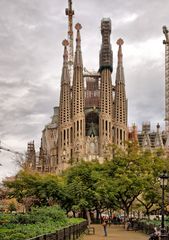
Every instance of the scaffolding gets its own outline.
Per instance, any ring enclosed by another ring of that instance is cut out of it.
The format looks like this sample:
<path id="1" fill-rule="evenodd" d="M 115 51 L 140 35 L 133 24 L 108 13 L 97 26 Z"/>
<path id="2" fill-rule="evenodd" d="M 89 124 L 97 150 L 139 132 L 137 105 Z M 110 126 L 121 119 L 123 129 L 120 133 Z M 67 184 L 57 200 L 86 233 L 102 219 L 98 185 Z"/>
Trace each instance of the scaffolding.
<path id="1" fill-rule="evenodd" d="M 169 32 L 166 26 L 163 26 L 163 32 L 165 36 L 165 40 L 163 40 L 163 44 L 165 44 L 165 129 L 168 135 L 169 133 Z"/>
<path id="2" fill-rule="evenodd" d="M 31 169 L 34 170 L 36 169 L 36 154 L 35 150 L 34 141 L 30 142 L 29 142 L 27 146 L 26 159 L 26 166 L 24 167 L 29 168 Z"/>

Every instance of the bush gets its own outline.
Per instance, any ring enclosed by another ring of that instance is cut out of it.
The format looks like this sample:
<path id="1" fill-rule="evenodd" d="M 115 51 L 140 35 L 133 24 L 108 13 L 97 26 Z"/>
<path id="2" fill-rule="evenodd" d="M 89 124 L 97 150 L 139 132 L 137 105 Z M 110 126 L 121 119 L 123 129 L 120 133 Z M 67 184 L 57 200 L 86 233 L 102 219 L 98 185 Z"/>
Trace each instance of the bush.
<path id="1" fill-rule="evenodd" d="M 60 229 L 69 225 L 81 222 L 83 220 L 76 219 L 74 220 L 73 218 L 69 219 L 67 218 L 65 213 L 60 207 L 56 206 L 55 206 L 50 207 L 34 208 L 30 213 L 22 214 L 14 214 L 16 215 L 8 214 L 3 214 L 4 216 L 0 218 L 3 219 L 7 219 L 3 226 L 3 228 L 1 228 L 0 235 L 0 239 L 7 240 L 14 240 L 27 239 L 32 238 L 36 236 L 41 235 L 48 233 L 54 232 L 58 229 Z"/>
<path id="2" fill-rule="evenodd" d="M 57 206 L 53 206 L 53 207 L 34 208 L 32 210 L 30 213 L 22 214 L 17 214 L 14 216 L 10 218 L 9 222 L 13 224 L 29 224 L 42 223 L 51 221 L 56 222 L 66 223 L 67 221 L 67 219 L 64 211 Z"/>
<path id="3" fill-rule="evenodd" d="M 17 210 L 15 205 L 16 204 L 12 202 L 12 203 L 9 204 L 8 209 L 9 212 L 12 212 Z"/>
<path id="4" fill-rule="evenodd" d="M 67 220 L 65 213 L 59 206 L 55 205 L 55 206 L 50 207 L 34 208 L 31 213 L 31 216 L 36 218 L 36 221 L 40 222 L 44 222 L 44 219 L 46 222 L 47 218 L 49 220 L 53 220 L 51 221 L 57 222 L 61 221 L 62 222 L 66 222 Z"/>
<path id="5" fill-rule="evenodd" d="M 15 234 L 11 234 L 11 235 L 4 238 L 4 240 L 21 240 L 25 239 L 25 235 L 21 233 L 13 233 Z"/>

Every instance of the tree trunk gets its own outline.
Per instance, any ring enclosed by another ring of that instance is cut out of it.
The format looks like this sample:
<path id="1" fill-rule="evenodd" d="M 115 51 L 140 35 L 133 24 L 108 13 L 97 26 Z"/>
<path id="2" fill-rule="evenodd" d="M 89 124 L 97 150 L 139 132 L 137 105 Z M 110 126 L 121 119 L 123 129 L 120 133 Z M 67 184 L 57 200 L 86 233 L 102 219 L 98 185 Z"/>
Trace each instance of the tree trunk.
<path id="1" fill-rule="evenodd" d="M 76 215 L 75 211 L 71 211 L 73 212 L 73 216 L 75 219 Z"/>
<path id="2" fill-rule="evenodd" d="M 149 208 L 146 208 L 146 214 L 148 218 L 149 221 L 150 219 L 150 217 Z"/>
<path id="3" fill-rule="evenodd" d="M 96 213 L 96 220 L 99 220 L 100 214 L 100 212 L 97 208 Z"/>
<path id="4" fill-rule="evenodd" d="M 86 215 L 88 223 L 88 226 L 90 226 L 91 222 L 91 218 L 89 210 L 86 209 Z"/>

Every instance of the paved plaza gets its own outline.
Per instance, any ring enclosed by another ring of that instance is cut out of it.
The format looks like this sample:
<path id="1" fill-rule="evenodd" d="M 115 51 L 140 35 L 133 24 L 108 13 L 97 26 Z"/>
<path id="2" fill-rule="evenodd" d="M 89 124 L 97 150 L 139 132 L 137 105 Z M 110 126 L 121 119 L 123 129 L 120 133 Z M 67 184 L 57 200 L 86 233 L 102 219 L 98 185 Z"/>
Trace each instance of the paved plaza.
<path id="1" fill-rule="evenodd" d="M 103 226 L 100 224 L 96 225 L 92 225 L 90 226 L 95 228 L 95 235 L 86 235 L 86 234 L 81 237 L 81 240 L 148 240 L 149 236 L 141 232 L 129 231 L 125 230 L 123 225 L 112 225 L 109 227 L 108 225 L 107 230 L 108 235 L 109 236 L 105 237 L 104 236 Z"/>

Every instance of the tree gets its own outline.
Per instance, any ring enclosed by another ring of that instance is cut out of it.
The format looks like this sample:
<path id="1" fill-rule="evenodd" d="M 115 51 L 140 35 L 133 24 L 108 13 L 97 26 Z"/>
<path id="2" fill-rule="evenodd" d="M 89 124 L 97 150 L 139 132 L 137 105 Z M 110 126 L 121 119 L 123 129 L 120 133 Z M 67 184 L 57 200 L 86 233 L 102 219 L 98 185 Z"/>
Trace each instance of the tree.
<path id="1" fill-rule="evenodd" d="M 88 221 L 90 224 L 90 211 L 96 210 L 99 216 L 102 211 L 110 209 L 123 209 L 128 217 L 131 206 L 136 199 L 146 208 L 147 215 L 151 210 L 151 209 L 155 204 L 160 205 L 158 192 L 159 188 L 158 177 L 160 173 L 164 169 L 169 169 L 169 162 L 161 149 L 152 152 L 141 150 L 137 144 L 128 142 L 125 149 L 120 148 L 116 146 L 113 149 L 114 154 L 113 159 L 106 160 L 101 165 L 98 161 L 86 162 L 82 161 L 73 166 L 65 171 L 62 175 L 58 176 L 50 174 L 45 174 L 33 173 L 25 171 L 20 171 L 17 175 L 14 180 L 3 183 L 10 189 L 9 195 L 16 198 L 19 202 L 23 203 L 28 211 L 33 204 L 37 206 L 46 205 L 51 205 L 57 202 L 62 207 L 68 211 L 79 211 L 88 217 Z"/>
<path id="2" fill-rule="evenodd" d="M 98 163 L 81 162 L 67 171 L 65 175 L 65 179 L 66 181 L 68 194 L 71 196 L 72 204 L 72 210 L 78 211 L 85 212 L 86 215 L 88 219 L 88 220 L 89 225 L 91 221 L 89 211 L 94 208 L 94 202 L 96 201 L 96 197 L 94 185 L 93 170 L 94 165 Z"/>
<path id="3" fill-rule="evenodd" d="M 50 205 L 53 200 L 53 203 L 61 201 L 63 193 L 59 180 L 58 176 L 54 175 L 47 174 L 45 175 L 41 175 L 37 173 L 32 173 L 25 171 L 20 171 L 16 176 L 14 180 L 10 181 L 4 181 L 4 185 L 10 189 L 9 196 L 11 198 L 16 198 L 18 202 L 19 202 L 25 205 L 26 209 L 31 209 L 29 208 L 33 205 L 43 206 L 41 205 Z"/>
<path id="4" fill-rule="evenodd" d="M 160 149 L 157 149 L 150 153 L 149 154 L 151 158 L 150 161 L 151 166 L 149 169 L 147 181 L 143 191 L 141 195 L 137 197 L 137 199 L 142 205 L 145 209 L 145 214 L 149 217 L 151 210 L 158 209 L 160 208 L 161 202 L 161 190 L 160 186 L 159 177 L 160 173 L 162 173 L 164 169 L 169 169 L 169 166 L 168 159 L 163 149 L 159 148 Z"/>
<path id="5" fill-rule="evenodd" d="M 132 143 L 128 142 L 125 149 L 114 147 L 114 158 L 110 161 L 107 162 L 107 170 L 108 178 L 111 177 L 113 178 L 112 187 L 114 190 L 114 195 L 116 199 L 115 203 L 117 207 L 123 209 L 128 217 L 129 215 L 129 211 L 132 204 L 135 200 L 145 189 L 152 181 L 163 168 L 166 167 L 166 162 L 163 154 L 160 155 L 156 153 L 158 152 L 142 151 L 136 143 Z"/>

